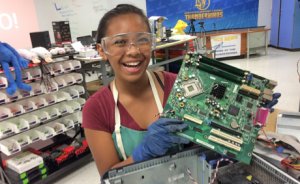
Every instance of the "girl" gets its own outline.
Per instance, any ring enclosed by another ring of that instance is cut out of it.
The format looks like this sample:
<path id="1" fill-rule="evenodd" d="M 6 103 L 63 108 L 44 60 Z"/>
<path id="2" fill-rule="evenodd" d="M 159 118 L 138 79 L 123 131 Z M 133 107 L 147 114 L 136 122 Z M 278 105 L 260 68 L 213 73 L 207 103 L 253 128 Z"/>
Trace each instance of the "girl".
<path id="1" fill-rule="evenodd" d="M 122 4 L 111 10 L 104 15 L 99 24 L 97 38 L 99 54 L 112 66 L 115 76 L 109 86 L 105 86 L 88 99 L 83 110 L 83 126 L 87 140 L 97 166 L 100 175 L 111 168 L 145 160 L 165 154 L 168 150 L 176 144 L 188 143 L 189 141 L 172 133 L 183 129 L 187 126 L 180 121 L 163 118 L 159 119 L 159 115 L 162 111 L 177 75 L 166 72 L 160 72 L 158 73 L 146 71 L 151 57 L 151 50 L 155 43 L 155 39 L 150 32 L 150 27 L 147 19 L 142 10 L 134 6 L 126 4 Z"/>

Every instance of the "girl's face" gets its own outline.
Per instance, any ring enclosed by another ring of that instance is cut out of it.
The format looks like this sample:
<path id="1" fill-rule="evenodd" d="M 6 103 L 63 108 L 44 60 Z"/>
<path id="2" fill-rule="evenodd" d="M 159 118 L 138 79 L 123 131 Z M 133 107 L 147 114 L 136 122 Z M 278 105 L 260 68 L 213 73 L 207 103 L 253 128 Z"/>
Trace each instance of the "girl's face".
<path id="1" fill-rule="evenodd" d="M 109 50 L 109 53 L 104 51 L 101 47 L 98 50 L 100 54 L 104 59 L 109 61 L 114 71 L 116 79 L 126 82 L 136 82 L 144 75 L 149 63 L 151 56 L 151 45 L 149 49 L 146 44 L 149 40 L 149 34 L 142 34 L 149 32 L 147 25 L 144 21 L 139 15 L 132 13 L 117 16 L 109 20 L 107 24 L 107 29 L 104 40 L 105 40 L 105 44 L 102 44 L 106 51 Z M 129 34 L 123 34 L 125 33 L 131 33 Z"/>

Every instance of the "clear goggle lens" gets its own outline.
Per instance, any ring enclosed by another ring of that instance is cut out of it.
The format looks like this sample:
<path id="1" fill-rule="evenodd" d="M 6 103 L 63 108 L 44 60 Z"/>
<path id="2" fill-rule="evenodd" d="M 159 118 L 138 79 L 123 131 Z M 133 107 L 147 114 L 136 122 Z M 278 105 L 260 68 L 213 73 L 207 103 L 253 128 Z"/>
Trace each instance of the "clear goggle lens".
<path id="1" fill-rule="evenodd" d="M 155 48 L 155 37 L 153 34 L 146 32 L 136 32 L 132 33 L 124 33 L 102 38 L 101 43 L 101 45 L 105 53 L 111 55 L 121 55 L 125 53 L 131 46 L 135 46 L 140 52 L 151 52 L 151 50 Z"/>

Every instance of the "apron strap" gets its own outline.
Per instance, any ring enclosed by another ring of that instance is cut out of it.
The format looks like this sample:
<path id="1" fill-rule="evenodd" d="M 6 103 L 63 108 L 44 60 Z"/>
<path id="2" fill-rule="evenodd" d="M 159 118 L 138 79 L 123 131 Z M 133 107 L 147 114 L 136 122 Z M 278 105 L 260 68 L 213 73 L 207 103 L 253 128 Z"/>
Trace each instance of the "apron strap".
<path id="1" fill-rule="evenodd" d="M 116 139 L 117 145 L 121 153 L 124 160 L 128 159 L 127 158 L 122 140 L 121 135 L 120 129 L 121 125 L 120 113 L 117 105 L 118 99 L 118 92 L 116 88 L 115 81 L 116 80 L 113 80 L 112 85 L 112 89 L 115 105 L 115 129 Z M 159 98 L 158 92 L 156 88 L 155 84 L 151 75 L 150 72 L 149 73 L 148 70 L 146 72 L 148 76 L 150 84 L 152 91 L 159 113 L 162 113 L 163 111 L 162 103 L 161 102 Z"/>
<path id="2" fill-rule="evenodd" d="M 160 85 L 161 88 L 164 92 L 164 85 L 158 74 L 155 72 L 152 73 L 155 75 L 155 76 Z"/>
<path id="3" fill-rule="evenodd" d="M 150 84 L 155 100 L 159 113 L 160 115 L 163 111 L 163 109 L 162 104 L 159 98 L 158 92 L 155 85 L 154 81 L 149 71 L 147 70 L 146 72 L 148 76 Z"/>
<path id="4" fill-rule="evenodd" d="M 121 124 L 120 119 L 120 113 L 117 105 L 118 99 L 118 92 L 116 88 L 115 81 L 114 79 L 112 85 L 113 90 L 113 94 L 115 105 L 115 129 L 116 139 L 117 145 L 121 153 L 124 160 L 128 159 L 127 158 L 123 144 L 120 131 Z"/>

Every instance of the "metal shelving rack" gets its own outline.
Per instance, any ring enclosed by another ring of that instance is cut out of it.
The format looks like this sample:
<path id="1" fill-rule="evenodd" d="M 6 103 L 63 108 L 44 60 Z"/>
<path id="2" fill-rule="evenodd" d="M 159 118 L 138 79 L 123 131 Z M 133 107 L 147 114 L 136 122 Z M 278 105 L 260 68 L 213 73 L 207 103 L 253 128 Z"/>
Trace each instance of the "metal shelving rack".
<path id="1" fill-rule="evenodd" d="M 27 110 L 23 111 L 22 113 L 17 115 L 19 118 L 29 113 L 38 112 L 42 109 L 46 111 L 45 109 L 56 105 L 60 105 L 64 102 L 74 102 L 74 99 L 80 99 L 81 95 L 83 97 L 82 102 L 84 103 L 86 97 L 85 94 L 86 89 L 80 86 L 84 81 L 82 76 L 70 82 L 64 82 L 68 85 L 58 88 L 56 92 L 58 92 L 62 92 L 63 90 L 67 90 L 67 88 L 77 84 L 78 90 L 82 88 L 85 90 L 81 91 L 77 91 L 78 93 L 72 93 L 72 88 L 64 94 L 69 94 L 67 99 L 63 101 L 58 101 L 54 104 L 49 104 L 48 106 L 40 108 L 38 107 L 31 110 L 27 112 Z M 27 145 L 21 147 L 21 149 L 8 155 L 4 154 L 2 149 L 0 152 L 0 158 L 2 162 L 0 169 L 0 184 L 10 184 L 11 180 L 6 174 L 4 170 L 3 159 L 7 159 L 16 155 L 23 150 L 26 150 L 29 146 L 40 148 L 40 149 L 49 145 L 53 143 L 54 139 L 50 138 L 43 141 L 39 140 L 31 143 L 30 140 Z M 44 179 L 37 182 L 38 183 L 52 183 L 57 179 L 77 168 L 87 163 L 93 159 L 90 153 L 84 154 L 84 156 L 52 173 Z M 68 111 L 68 113 L 61 113 L 60 108 L 56 117 L 51 117 L 45 121 L 39 121 L 40 125 L 31 126 L 26 130 L 13 133 L 6 135 L 0 139 L 0 143 L 6 140 L 25 133 L 37 128 L 48 125 L 52 122 L 73 114 L 73 113 L 78 112 L 73 109 Z M 1 104 L 0 107 L 9 104 L 17 104 L 20 100 L 29 101 L 34 98 L 44 95 L 51 95 L 55 92 L 44 91 L 44 93 L 34 94 L 34 93 L 28 96 L 24 96 L 20 99 L 15 100 L 6 102 Z M 55 56 L 52 58 L 56 60 L 55 62 L 46 64 L 46 66 L 51 64 L 65 62 L 74 60 L 74 56 L 77 53 L 67 54 Z M 83 137 L 83 132 L 80 126 L 80 119 L 78 119 L 78 123 L 73 122 L 73 127 L 69 129 L 64 129 L 64 133 L 70 135 L 76 134 L 79 132 Z M 56 74 L 55 77 L 64 75 L 66 81 L 66 75 L 74 73 L 80 74 L 82 75 L 81 68 L 81 64 L 80 67 L 72 68 L 70 71 L 69 69 L 64 72 Z M 11 116 L 13 117 L 3 118 L 0 121 L 0 125 L 15 117 L 16 115 Z M 81 112 L 83 104 L 78 104 L 81 106 L 76 107 L 78 111 L 78 107 Z M 42 77 L 42 73 L 40 77 L 41 78 L 33 79 L 33 81 L 39 81 Z M 34 66 L 28 69 L 29 70 L 36 68 L 39 66 Z M 76 132 L 71 132 L 70 130 L 74 130 Z M 31 84 L 32 80 L 27 83 Z M 4 89 L 2 87 L 2 92 Z M 60 123 L 64 125 L 66 124 Z M 59 135 L 59 133 L 56 134 Z"/>

